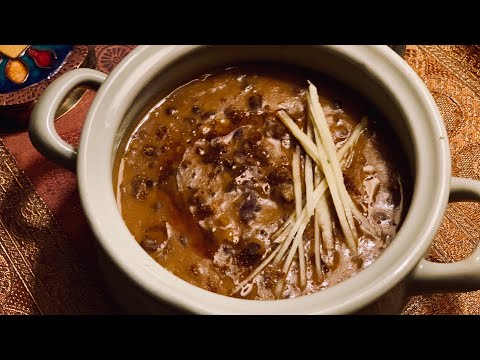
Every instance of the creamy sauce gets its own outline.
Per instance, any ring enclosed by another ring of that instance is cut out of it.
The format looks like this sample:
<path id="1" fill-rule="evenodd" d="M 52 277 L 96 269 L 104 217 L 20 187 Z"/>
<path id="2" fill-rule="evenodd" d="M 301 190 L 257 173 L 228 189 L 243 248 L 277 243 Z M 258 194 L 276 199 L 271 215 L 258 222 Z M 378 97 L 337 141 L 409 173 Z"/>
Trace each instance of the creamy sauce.
<path id="1" fill-rule="evenodd" d="M 393 239 L 410 200 L 408 173 L 403 168 L 407 163 L 393 134 L 386 125 L 386 121 L 359 96 L 322 77 L 312 76 L 296 68 L 246 64 L 238 67 L 214 71 L 176 89 L 152 108 L 139 122 L 137 128 L 124 139 L 118 151 L 114 168 L 114 186 L 121 214 L 131 232 L 143 248 L 160 264 L 177 276 L 199 287 L 222 294 L 250 299 L 275 299 L 273 289 L 280 275 L 279 267 L 269 266 L 253 280 L 253 285 L 236 294 L 231 292 L 262 260 L 274 247 L 271 237 L 294 210 L 294 201 L 291 162 L 295 140 L 275 115 L 277 110 L 284 109 L 302 128 L 305 120 L 307 78 L 315 82 L 336 146 L 340 147 L 363 116 L 369 116 L 369 128 L 361 135 L 350 156 L 344 174 L 346 188 L 357 206 L 371 222 L 381 229 L 382 236 L 377 240 L 365 235 L 360 236 L 357 256 L 353 258 L 346 246 L 335 215 L 333 224 L 337 250 L 332 267 L 323 264 L 324 279 L 320 282 L 314 271 L 313 226 L 309 224 L 304 235 L 307 270 L 307 287 L 301 288 L 299 284 L 297 259 L 288 272 L 282 297 L 287 298 L 311 293 L 336 284 L 353 275 L 373 262 Z"/>

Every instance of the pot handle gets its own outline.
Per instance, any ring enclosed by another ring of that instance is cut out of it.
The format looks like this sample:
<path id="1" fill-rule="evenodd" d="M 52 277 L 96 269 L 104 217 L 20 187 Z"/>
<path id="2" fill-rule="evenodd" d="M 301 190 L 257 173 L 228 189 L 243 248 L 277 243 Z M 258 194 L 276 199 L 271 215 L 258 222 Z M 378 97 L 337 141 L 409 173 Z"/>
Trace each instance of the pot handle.
<path id="1" fill-rule="evenodd" d="M 97 88 L 106 80 L 107 75 L 99 71 L 90 69 L 75 69 L 61 76 L 49 85 L 39 98 L 30 116 L 29 129 L 29 134 L 31 141 L 34 146 L 41 154 L 62 166 L 74 172 L 76 165 L 77 150 L 61 138 L 57 132 L 54 125 L 55 115 L 56 111 L 67 94 L 79 85 L 83 85 L 87 87 Z"/>
<path id="2" fill-rule="evenodd" d="M 450 263 L 436 263 L 423 259 L 420 262 L 413 271 L 410 276 L 409 293 L 416 294 L 440 292 L 460 292 L 471 291 L 480 289 L 480 242 L 471 255 L 461 261 Z M 452 177 L 449 202 L 466 201 L 473 201 L 480 202 L 480 181 L 462 178 Z"/>

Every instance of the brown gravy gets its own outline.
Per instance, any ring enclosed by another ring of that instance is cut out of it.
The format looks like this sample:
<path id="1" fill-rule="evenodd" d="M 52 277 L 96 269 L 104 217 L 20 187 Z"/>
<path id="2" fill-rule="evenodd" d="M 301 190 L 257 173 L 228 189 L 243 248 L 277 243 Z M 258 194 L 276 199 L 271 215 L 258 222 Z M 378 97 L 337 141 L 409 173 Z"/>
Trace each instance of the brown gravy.
<path id="1" fill-rule="evenodd" d="M 276 110 L 285 109 L 301 128 L 305 120 L 307 78 L 315 83 L 335 142 L 340 146 L 363 116 L 369 116 L 369 125 L 356 144 L 344 173 L 345 184 L 356 205 L 370 221 L 381 229 L 381 237 L 377 241 L 366 235 L 359 237 L 358 256 L 352 257 L 345 244 L 336 216 L 332 215 L 335 239 L 336 255 L 330 268 L 323 264 L 324 279 L 320 282 L 314 270 L 313 227 L 310 221 L 304 234 L 307 274 L 307 286 L 301 289 L 298 279 L 298 261 L 294 261 L 287 275 L 282 297 L 287 298 L 311 293 L 336 284 L 360 271 L 374 261 L 394 237 L 410 199 L 410 178 L 405 168 L 407 163 L 393 134 L 380 114 L 355 93 L 329 80 L 293 67 L 273 66 L 269 64 L 246 64 L 236 67 L 216 70 L 179 87 L 156 104 L 139 122 L 133 133 L 126 135 L 118 151 L 114 167 L 114 188 L 121 213 L 130 231 L 144 249 L 160 264 L 177 276 L 197 286 L 216 293 L 239 297 L 231 291 L 258 265 L 274 245 L 270 238 L 295 209 L 292 181 L 292 157 L 295 140 L 276 116 Z M 253 279 L 253 288 L 245 299 L 275 299 L 273 289 L 280 275 L 279 267 L 269 266 Z"/>

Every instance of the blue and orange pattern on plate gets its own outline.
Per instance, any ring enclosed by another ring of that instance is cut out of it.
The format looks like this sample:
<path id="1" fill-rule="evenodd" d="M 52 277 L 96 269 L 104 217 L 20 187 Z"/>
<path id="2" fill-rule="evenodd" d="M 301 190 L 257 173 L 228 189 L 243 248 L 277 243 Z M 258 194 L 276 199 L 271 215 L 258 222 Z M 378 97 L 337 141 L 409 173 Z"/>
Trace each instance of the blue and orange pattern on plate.
<path id="1" fill-rule="evenodd" d="M 73 45 L 30 45 L 20 46 L 12 52 L 6 50 L 2 51 L 2 47 L 7 48 L 10 46 L 0 45 L 0 94 L 13 92 L 37 83 L 54 75 L 59 69 L 73 48 Z"/>

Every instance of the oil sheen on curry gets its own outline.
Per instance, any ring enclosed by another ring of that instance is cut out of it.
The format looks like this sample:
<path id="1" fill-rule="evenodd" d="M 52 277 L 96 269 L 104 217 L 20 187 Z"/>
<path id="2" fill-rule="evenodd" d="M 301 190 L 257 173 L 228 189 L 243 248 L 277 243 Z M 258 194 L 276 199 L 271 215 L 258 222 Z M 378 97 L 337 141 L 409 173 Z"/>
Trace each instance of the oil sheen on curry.
<path id="1" fill-rule="evenodd" d="M 114 190 L 122 217 L 140 246 L 161 265 L 177 276 L 192 284 L 212 292 L 245 299 L 258 300 L 291 298 L 312 293 L 335 285 L 369 266 L 393 240 L 410 200 L 410 181 L 405 167 L 407 162 L 395 137 L 383 117 L 358 94 L 329 79 L 295 67 L 266 64 L 241 64 L 237 66 L 213 70 L 179 87 L 158 102 L 139 119 L 133 132 L 126 134 L 119 148 L 114 166 Z M 343 204 L 346 213 L 354 220 L 349 231 L 354 235 L 354 249 L 348 242 L 334 201 L 332 183 L 324 187 L 322 199 L 313 204 L 312 190 L 322 186 L 320 179 L 329 180 L 318 162 L 309 157 L 301 141 L 279 116 L 282 109 L 319 149 L 324 144 L 310 121 L 308 80 L 319 90 L 315 100 L 320 102 L 337 154 L 344 150 L 344 157 L 340 161 L 343 177 L 338 189 L 344 188 L 349 197 Z M 295 225 L 300 215 L 308 213 L 301 225 Z M 368 117 L 368 123 L 360 122 Z"/>

